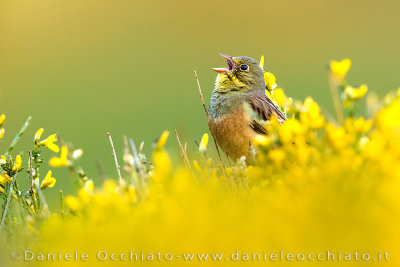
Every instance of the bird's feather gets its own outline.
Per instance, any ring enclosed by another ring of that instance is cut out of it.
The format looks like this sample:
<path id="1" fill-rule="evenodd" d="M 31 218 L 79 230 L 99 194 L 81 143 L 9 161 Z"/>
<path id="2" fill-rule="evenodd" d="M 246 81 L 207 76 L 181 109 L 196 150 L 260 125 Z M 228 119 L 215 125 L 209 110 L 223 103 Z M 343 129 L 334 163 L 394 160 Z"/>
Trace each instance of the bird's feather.
<path id="1" fill-rule="evenodd" d="M 254 93 L 248 95 L 244 104 L 247 111 L 251 118 L 250 122 L 250 126 L 256 133 L 261 134 L 268 134 L 265 126 L 269 123 L 272 116 L 276 116 L 277 120 L 280 122 L 284 122 L 286 119 L 285 115 L 281 112 L 279 108 L 266 96 L 264 92 L 260 90 Z"/>

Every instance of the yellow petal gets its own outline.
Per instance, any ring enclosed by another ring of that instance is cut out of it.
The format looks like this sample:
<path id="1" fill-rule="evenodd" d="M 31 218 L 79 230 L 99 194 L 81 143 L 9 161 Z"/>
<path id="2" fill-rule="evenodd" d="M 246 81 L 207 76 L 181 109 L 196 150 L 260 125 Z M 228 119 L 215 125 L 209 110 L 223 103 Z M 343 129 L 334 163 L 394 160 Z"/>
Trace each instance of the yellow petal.
<path id="1" fill-rule="evenodd" d="M 269 72 L 265 72 L 264 75 L 265 82 L 266 86 L 270 91 L 276 88 L 277 87 L 276 83 L 276 79 L 274 75 L 273 74 Z"/>
<path id="2" fill-rule="evenodd" d="M 49 160 L 49 162 L 50 166 L 55 167 L 63 167 L 68 166 L 70 165 L 70 161 L 68 159 L 68 149 L 66 146 L 62 146 L 61 149 L 61 153 L 60 157 L 54 157 Z"/>
<path id="3" fill-rule="evenodd" d="M 260 61 L 259 66 L 263 71 L 264 63 L 264 55 L 262 55 Z"/>
<path id="4" fill-rule="evenodd" d="M 60 167 L 64 166 L 63 163 L 64 162 L 60 159 L 62 158 L 54 157 L 49 160 L 49 165 L 53 167 Z"/>
<path id="5" fill-rule="evenodd" d="M 41 184 L 41 189 L 44 189 L 48 187 L 53 187 L 55 184 L 56 183 L 56 179 L 54 177 L 50 177 L 52 176 L 52 172 L 53 171 L 49 170 L 46 176 L 43 180 Z"/>
<path id="6" fill-rule="evenodd" d="M 204 152 L 206 150 L 209 138 L 208 134 L 206 133 L 205 133 L 202 138 L 201 141 L 200 145 L 199 146 L 199 150 L 200 152 Z"/>
<path id="7" fill-rule="evenodd" d="M 0 125 L 1 127 L 4 123 L 6 118 L 5 114 L 1 114 L 0 117 Z"/>
<path id="8" fill-rule="evenodd" d="M 59 147 L 53 142 L 57 141 L 57 137 L 56 134 L 53 134 L 46 139 L 40 142 L 39 144 L 46 147 L 52 151 L 55 152 L 59 152 Z"/>
<path id="9" fill-rule="evenodd" d="M 343 78 L 351 67 L 351 60 L 347 58 L 340 61 L 331 61 L 330 64 L 330 70 L 335 76 L 339 78 Z"/>
<path id="10" fill-rule="evenodd" d="M 4 186 L 8 183 L 7 182 L 6 178 L 0 175 L 0 183 L 3 187 Z"/>
<path id="11" fill-rule="evenodd" d="M 47 146 L 47 148 L 54 152 L 59 152 L 59 148 L 58 145 L 51 143 L 50 142 Z"/>
<path id="12" fill-rule="evenodd" d="M 159 139 L 157 143 L 157 148 L 162 148 L 165 144 L 167 140 L 169 135 L 169 131 L 164 131 Z"/>
<path id="13" fill-rule="evenodd" d="M 39 141 L 39 139 L 40 139 L 42 134 L 44 130 L 45 129 L 41 128 L 37 130 L 35 134 L 35 141 Z"/>
<path id="14" fill-rule="evenodd" d="M 6 171 L 3 171 L 2 175 L 3 177 L 7 182 L 8 183 L 10 183 L 12 180 L 13 179 L 9 176 L 8 175 Z"/>
<path id="15" fill-rule="evenodd" d="M 42 189 L 44 189 L 50 187 L 50 188 L 54 186 L 56 182 L 56 179 L 52 177 L 46 180 L 42 181 L 41 188 Z"/>
<path id="16" fill-rule="evenodd" d="M 61 149 L 61 154 L 60 158 L 64 160 L 65 161 L 67 161 L 68 157 L 68 150 L 67 146 L 62 146 Z"/>
<path id="17" fill-rule="evenodd" d="M 22 160 L 20 155 L 17 155 L 16 158 L 15 163 L 12 169 L 15 172 L 19 172 L 17 171 L 21 169 L 22 161 Z"/>
<path id="18" fill-rule="evenodd" d="M 365 85 L 362 85 L 358 88 L 354 88 L 350 86 L 348 86 L 345 88 L 345 92 L 348 97 L 352 100 L 356 100 L 361 98 L 367 93 L 368 89 L 367 85 L 363 84 Z"/>
<path id="19" fill-rule="evenodd" d="M 286 105 L 287 99 L 287 98 L 284 92 L 281 88 L 275 88 L 277 89 L 273 90 L 272 95 L 279 106 L 282 107 Z"/>
<path id="20" fill-rule="evenodd" d="M 0 131 L 0 139 L 2 139 L 3 138 L 5 133 L 5 129 L 3 128 L 1 128 Z"/>
<path id="21" fill-rule="evenodd" d="M 81 205 L 80 200 L 73 196 L 67 196 L 64 200 L 67 207 L 72 210 L 77 211 L 81 208 Z"/>
<path id="22" fill-rule="evenodd" d="M 267 146 L 271 144 L 272 142 L 272 141 L 268 136 L 262 135 L 256 135 L 254 139 L 253 140 L 253 144 L 256 146 Z"/>

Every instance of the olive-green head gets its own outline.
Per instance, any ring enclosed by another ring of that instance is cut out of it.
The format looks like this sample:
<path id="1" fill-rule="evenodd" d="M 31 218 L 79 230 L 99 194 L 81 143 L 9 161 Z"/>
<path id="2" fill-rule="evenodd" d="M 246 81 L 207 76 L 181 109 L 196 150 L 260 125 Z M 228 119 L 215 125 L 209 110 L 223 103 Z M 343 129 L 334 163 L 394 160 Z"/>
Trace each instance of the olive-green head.
<path id="1" fill-rule="evenodd" d="M 226 59 L 228 64 L 228 68 L 213 68 L 213 70 L 218 72 L 218 77 L 217 77 L 215 90 L 227 93 L 232 91 L 247 92 L 247 91 L 265 89 L 264 72 L 259 66 L 259 63 L 255 60 L 251 58 L 247 57 L 231 57 L 222 53 L 219 54 Z"/>

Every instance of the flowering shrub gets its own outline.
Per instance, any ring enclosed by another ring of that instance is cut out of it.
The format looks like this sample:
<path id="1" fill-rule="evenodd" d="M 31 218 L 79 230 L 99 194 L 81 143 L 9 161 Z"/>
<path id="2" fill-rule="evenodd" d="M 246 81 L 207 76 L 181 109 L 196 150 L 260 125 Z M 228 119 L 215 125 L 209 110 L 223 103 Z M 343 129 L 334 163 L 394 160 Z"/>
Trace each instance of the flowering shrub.
<path id="1" fill-rule="evenodd" d="M 355 88 L 346 84 L 345 76 L 351 65 L 351 60 L 332 61 L 330 65 L 330 79 L 331 91 L 335 104 L 336 118 L 324 115 L 316 102 L 310 96 L 303 101 L 294 101 L 286 96 L 281 88 L 277 87 L 275 76 L 266 73 L 266 93 L 285 111 L 288 118 L 283 125 L 274 120 L 267 126 L 269 135 L 256 137 L 253 144 L 257 159 L 253 166 L 247 166 L 243 158 L 234 164 L 210 158 L 206 152 L 210 148 L 208 135 L 204 134 L 198 147 L 198 159 L 189 159 L 177 135 L 183 161 L 182 166 L 172 166 L 169 153 L 163 148 L 169 137 L 169 131 L 163 132 L 155 145 L 152 160 L 147 159 L 131 140 L 125 140 L 122 174 L 117 180 L 107 180 L 97 187 L 75 163 L 82 154 L 81 148 L 70 154 L 66 146 L 61 147 L 60 157 L 50 159 L 49 166 L 74 168 L 79 175 L 81 186 L 76 196 L 61 196 L 62 206 L 59 212 L 49 213 L 42 191 L 53 187 L 56 181 L 51 171 L 40 181 L 39 170 L 46 169 L 40 157 L 40 148 L 45 147 L 55 152 L 59 151 L 55 134 L 41 141 L 42 129 L 35 136 L 33 149 L 26 155 L 13 157 L 8 152 L 0 159 L 3 172 L 0 181 L 3 200 L 3 219 L 0 230 L 13 240 L 10 249 L 18 245 L 36 252 L 64 253 L 77 251 L 87 253 L 91 262 L 104 261 L 112 265 L 126 261 L 141 264 L 207 265 L 222 264 L 229 266 L 237 264 L 252 266 L 270 264 L 263 260 L 263 253 L 279 253 L 283 251 L 294 254 L 294 259 L 267 259 L 280 266 L 317 261 L 321 265 L 337 265 L 356 266 L 380 260 L 383 252 L 390 252 L 389 262 L 379 262 L 395 266 L 400 263 L 396 256 L 400 252 L 398 223 L 400 218 L 400 147 L 400 91 L 388 94 L 382 101 L 367 100 L 370 117 L 356 117 L 355 105 L 367 92 L 366 86 Z M 222 260 L 186 259 L 184 253 L 222 253 Z M 19 187 L 16 177 L 22 175 L 25 170 L 31 182 L 31 187 L 28 191 Z M 36 253 L 32 264 L 51 265 L 55 261 L 41 260 Z M 333 263 L 328 260 L 327 251 L 335 253 Z M 85 265 L 87 260 L 74 260 L 74 265 Z M 371 256 L 364 256 L 354 256 L 358 252 Z M 132 250 L 139 256 L 132 259 Z M 262 255 L 260 260 L 255 256 L 257 252 Z M 62 260 L 56 264 L 70 264 Z M 117 154 L 115 158 L 119 174 Z M 117 260 L 110 258 L 113 252 Z"/>

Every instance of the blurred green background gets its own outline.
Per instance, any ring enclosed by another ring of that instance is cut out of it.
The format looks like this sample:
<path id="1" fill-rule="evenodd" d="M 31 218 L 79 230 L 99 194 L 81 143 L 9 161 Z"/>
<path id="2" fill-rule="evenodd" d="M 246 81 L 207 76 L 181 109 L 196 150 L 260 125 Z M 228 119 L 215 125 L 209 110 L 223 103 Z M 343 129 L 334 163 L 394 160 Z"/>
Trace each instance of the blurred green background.
<path id="1" fill-rule="evenodd" d="M 301 98 L 310 95 L 331 112 L 332 108 L 327 83 L 327 64 L 332 59 L 350 58 L 354 61 L 348 77 L 351 84 L 367 83 L 370 90 L 382 94 L 400 86 L 400 28 L 400 1 L 337 0 L 333 1 L 310 0 L 302 1 L 275 0 L 221 1 L 212 0 L 192 1 L 178 0 L 172 1 L 84 0 L 0 0 L 0 112 L 7 115 L 5 138 L 0 145 L 3 152 L 28 115 L 33 115 L 32 123 L 15 152 L 30 146 L 35 131 L 42 126 L 45 130 L 44 136 L 54 133 L 60 134 L 62 138 L 85 151 L 81 162 L 90 177 L 97 181 L 99 176 L 94 162 L 98 157 L 103 163 L 108 176 L 116 176 L 106 132 L 112 133 L 121 161 L 123 133 L 129 135 L 138 143 L 144 139 L 147 154 L 151 151 L 151 143 L 163 130 L 177 127 L 183 140 L 189 142 L 189 150 L 195 150 L 194 140 L 208 130 L 192 71 L 197 69 L 207 104 L 217 75 L 210 68 L 227 65 L 217 52 L 223 52 L 233 56 L 245 55 L 258 59 L 265 54 L 265 69 L 274 73 L 280 86 L 292 97 Z M 54 169 L 54 175 L 57 179 L 56 189 L 62 188 L 68 193 L 73 192 L 67 169 Z M 171 149 L 178 149 L 172 135 L 167 145 Z M 45 192 L 51 196 L 58 195 L 58 189 Z M 55 154 L 46 152 L 47 158 Z"/>

